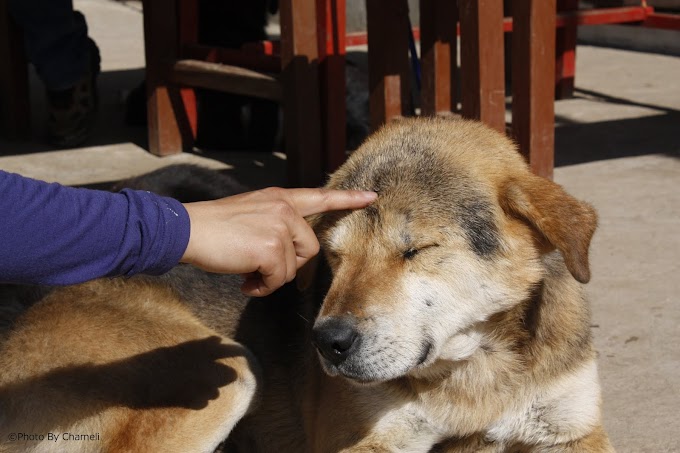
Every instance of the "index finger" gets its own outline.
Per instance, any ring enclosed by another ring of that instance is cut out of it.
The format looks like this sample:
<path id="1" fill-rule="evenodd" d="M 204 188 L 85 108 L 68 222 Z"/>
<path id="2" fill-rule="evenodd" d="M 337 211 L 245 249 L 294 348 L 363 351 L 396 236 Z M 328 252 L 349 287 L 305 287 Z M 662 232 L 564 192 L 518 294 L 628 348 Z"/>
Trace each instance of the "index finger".
<path id="1" fill-rule="evenodd" d="M 378 196 L 376 192 L 369 191 L 347 190 L 315 189 L 307 188 L 301 188 L 297 189 L 288 189 L 290 200 L 297 209 L 301 216 L 305 217 L 311 215 L 331 211 L 338 210 L 359 209 L 367 206 L 374 201 Z"/>

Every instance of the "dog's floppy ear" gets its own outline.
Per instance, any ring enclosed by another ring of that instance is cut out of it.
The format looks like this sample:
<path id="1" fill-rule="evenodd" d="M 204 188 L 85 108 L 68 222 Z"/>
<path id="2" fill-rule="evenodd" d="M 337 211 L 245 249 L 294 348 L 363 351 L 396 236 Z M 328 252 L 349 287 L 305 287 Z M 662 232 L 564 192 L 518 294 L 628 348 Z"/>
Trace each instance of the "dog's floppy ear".
<path id="1" fill-rule="evenodd" d="M 588 253 L 589 245 L 597 225 L 597 216 L 595 211 L 589 204 L 580 201 L 567 194 L 557 183 L 532 174 L 518 179 L 510 179 L 501 190 L 501 203 L 506 212 L 524 219 L 551 245 L 560 251 L 568 269 L 578 282 L 587 283 L 590 279 Z"/>

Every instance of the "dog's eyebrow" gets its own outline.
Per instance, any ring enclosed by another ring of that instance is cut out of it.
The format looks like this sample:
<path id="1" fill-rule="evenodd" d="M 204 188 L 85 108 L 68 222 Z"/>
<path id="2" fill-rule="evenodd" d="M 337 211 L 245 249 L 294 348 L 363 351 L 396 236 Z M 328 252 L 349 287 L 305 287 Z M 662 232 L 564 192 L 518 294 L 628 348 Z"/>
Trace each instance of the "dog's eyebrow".
<path id="1" fill-rule="evenodd" d="M 370 220 L 376 223 L 378 223 L 380 219 L 380 216 L 378 208 L 374 205 L 369 205 L 363 209 L 363 212 L 367 215 Z"/>
<path id="2" fill-rule="evenodd" d="M 412 238 L 409 232 L 407 231 L 403 231 L 400 233 L 400 237 L 405 245 L 409 246 L 412 242 Z"/>

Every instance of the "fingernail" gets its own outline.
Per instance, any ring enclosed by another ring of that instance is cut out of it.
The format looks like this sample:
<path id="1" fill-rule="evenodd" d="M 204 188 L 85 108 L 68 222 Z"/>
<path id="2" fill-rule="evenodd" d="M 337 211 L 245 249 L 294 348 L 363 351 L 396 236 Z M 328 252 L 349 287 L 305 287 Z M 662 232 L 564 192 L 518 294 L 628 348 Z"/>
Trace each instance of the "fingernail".
<path id="1" fill-rule="evenodd" d="M 362 191 L 361 194 L 362 197 L 369 201 L 374 201 L 376 198 L 377 200 L 378 195 L 376 192 L 372 191 Z"/>

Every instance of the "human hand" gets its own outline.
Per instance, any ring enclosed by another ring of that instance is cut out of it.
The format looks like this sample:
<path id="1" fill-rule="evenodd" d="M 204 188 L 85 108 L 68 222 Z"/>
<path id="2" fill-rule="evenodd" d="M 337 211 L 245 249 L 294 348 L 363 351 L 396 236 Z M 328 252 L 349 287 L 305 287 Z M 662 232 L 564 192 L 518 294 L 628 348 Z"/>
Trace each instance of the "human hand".
<path id="1" fill-rule="evenodd" d="M 234 274 L 241 274 L 246 278 L 241 288 L 245 294 L 258 297 L 268 295 L 284 284 L 293 280 L 298 269 L 319 252 L 319 243 L 313 231 L 303 217 L 328 211 L 364 208 L 378 197 L 374 192 L 346 191 L 319 189 L 291 189 L 269 188 L 216 200 L 184 204 L 190 218 L 191 228 L 189 243 L 181 261 L 211 272 Z"/>

